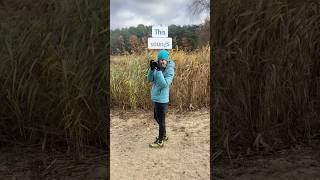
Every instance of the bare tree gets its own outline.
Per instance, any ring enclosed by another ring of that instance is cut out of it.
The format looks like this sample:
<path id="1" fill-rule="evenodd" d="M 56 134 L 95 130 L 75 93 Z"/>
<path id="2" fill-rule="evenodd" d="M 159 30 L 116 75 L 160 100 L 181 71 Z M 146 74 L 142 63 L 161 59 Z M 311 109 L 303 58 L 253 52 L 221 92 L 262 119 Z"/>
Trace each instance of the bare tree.
<path id="1" fill-rule="evenodd" d="M 209 42 L 210 34 L 210 0 L 192 0 L 192 2 L 190 5 L 190 9 L 192 13 L 193 17 L 196 17 L 203 13 L 205 13 L 207 14 L 207 18 L 205 20 L 200 26 L 197 30 L 197 46 L 199 47 L 205 45 Z"/>
<path id="2" fill-rule="evenodd" d="M 192 2 L 190 6 L 190 8 L 194 16 L 195 15 L 200 14 L 204 12 L 210 12 L 210 0 L 192 0 Z"/>

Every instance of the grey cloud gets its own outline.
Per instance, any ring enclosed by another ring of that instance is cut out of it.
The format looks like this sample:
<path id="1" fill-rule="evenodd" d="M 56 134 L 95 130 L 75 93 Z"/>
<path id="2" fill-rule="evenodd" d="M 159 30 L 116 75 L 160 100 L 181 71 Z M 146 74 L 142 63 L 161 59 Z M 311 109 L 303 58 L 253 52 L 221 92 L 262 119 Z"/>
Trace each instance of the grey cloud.
<path id="1" fill-rule="evenodd" d="M 197 17 L 193 17 L 190 11 L 189 7 L 191 3 L 191 0 L 161 0 L 163 1 L 155 0 L 111 0 L 111 6 L 110 10 L 111 14 L 110 24 L 112 29 L 133 26 L 140 24 L 150 25 L 157 24 L 166 24 L 164 25 L 177 24 L 181 25 L 188 24 L 198 24 L 202 22 L 205 15 L 201 15 Z"/>

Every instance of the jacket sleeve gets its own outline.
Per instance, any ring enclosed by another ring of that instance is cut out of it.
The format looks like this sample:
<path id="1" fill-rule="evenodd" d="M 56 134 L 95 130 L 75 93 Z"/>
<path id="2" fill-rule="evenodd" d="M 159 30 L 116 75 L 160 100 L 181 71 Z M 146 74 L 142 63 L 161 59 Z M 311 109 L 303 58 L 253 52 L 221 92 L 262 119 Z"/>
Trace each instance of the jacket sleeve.
<path id="1" fill-rule="evenodd" d="M 151 71 L 150 67 L 148 70 L 147 77 L 147 78 L 149 82 L 153 82 L 154 80 L 154 71 Z"/>
<path id="2" fill-rule="evenodd" d="M 170 62 L 171 64 L 166 68 L 168 68 L 167 71 L 167 75 L 168 76 L 164 77 L 162 72 L 161 71 L 157 71 L 156 77 L 159 83 L 158 83 L 161 89 L 162 88 L 169 87 L 172 81 L 173 81 L 174 73 L 174 62 Z"/>

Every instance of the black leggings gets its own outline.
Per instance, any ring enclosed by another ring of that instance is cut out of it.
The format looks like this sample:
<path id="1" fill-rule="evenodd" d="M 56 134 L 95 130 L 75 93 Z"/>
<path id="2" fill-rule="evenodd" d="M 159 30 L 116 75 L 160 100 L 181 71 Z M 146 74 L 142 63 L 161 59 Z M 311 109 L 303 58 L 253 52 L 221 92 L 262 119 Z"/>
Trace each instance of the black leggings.
<path id="1" fill-rule="evenodd" d="M 155 102 L 153 103 L 154 105 L 154 119 L 156 120 L 159 125 L 159 139 L 162 140 L 163 140 L 163 137 L 166 136 L 165 118 L 165 113 L 166 115 L 168 103 L 159 103 Z"/>

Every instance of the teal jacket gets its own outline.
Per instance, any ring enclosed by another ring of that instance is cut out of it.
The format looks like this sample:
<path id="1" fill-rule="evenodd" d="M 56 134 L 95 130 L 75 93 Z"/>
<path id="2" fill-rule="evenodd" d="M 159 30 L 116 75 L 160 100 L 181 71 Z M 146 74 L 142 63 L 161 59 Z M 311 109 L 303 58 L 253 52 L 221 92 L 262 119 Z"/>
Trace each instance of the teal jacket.
<path id="1" fill-rule="evenodd" d="M 168 59 L 168 57 L 169 53 L 165 50 L 161 50 L 158 55 L 158 60 L 163 59 L 167 60 L 167 67 L 163 70 L 159 71 L 155 70 L 151 71 L 150 67 L 148 70 L 147 78 L 149 82 L 152 82 L 151 96 L 151 100 L 154 102 L 163 103 L 168 103 L 169 101 L 169 89 L 172 81 L 173 81 L 175 65 L 174 61 Z"/>

